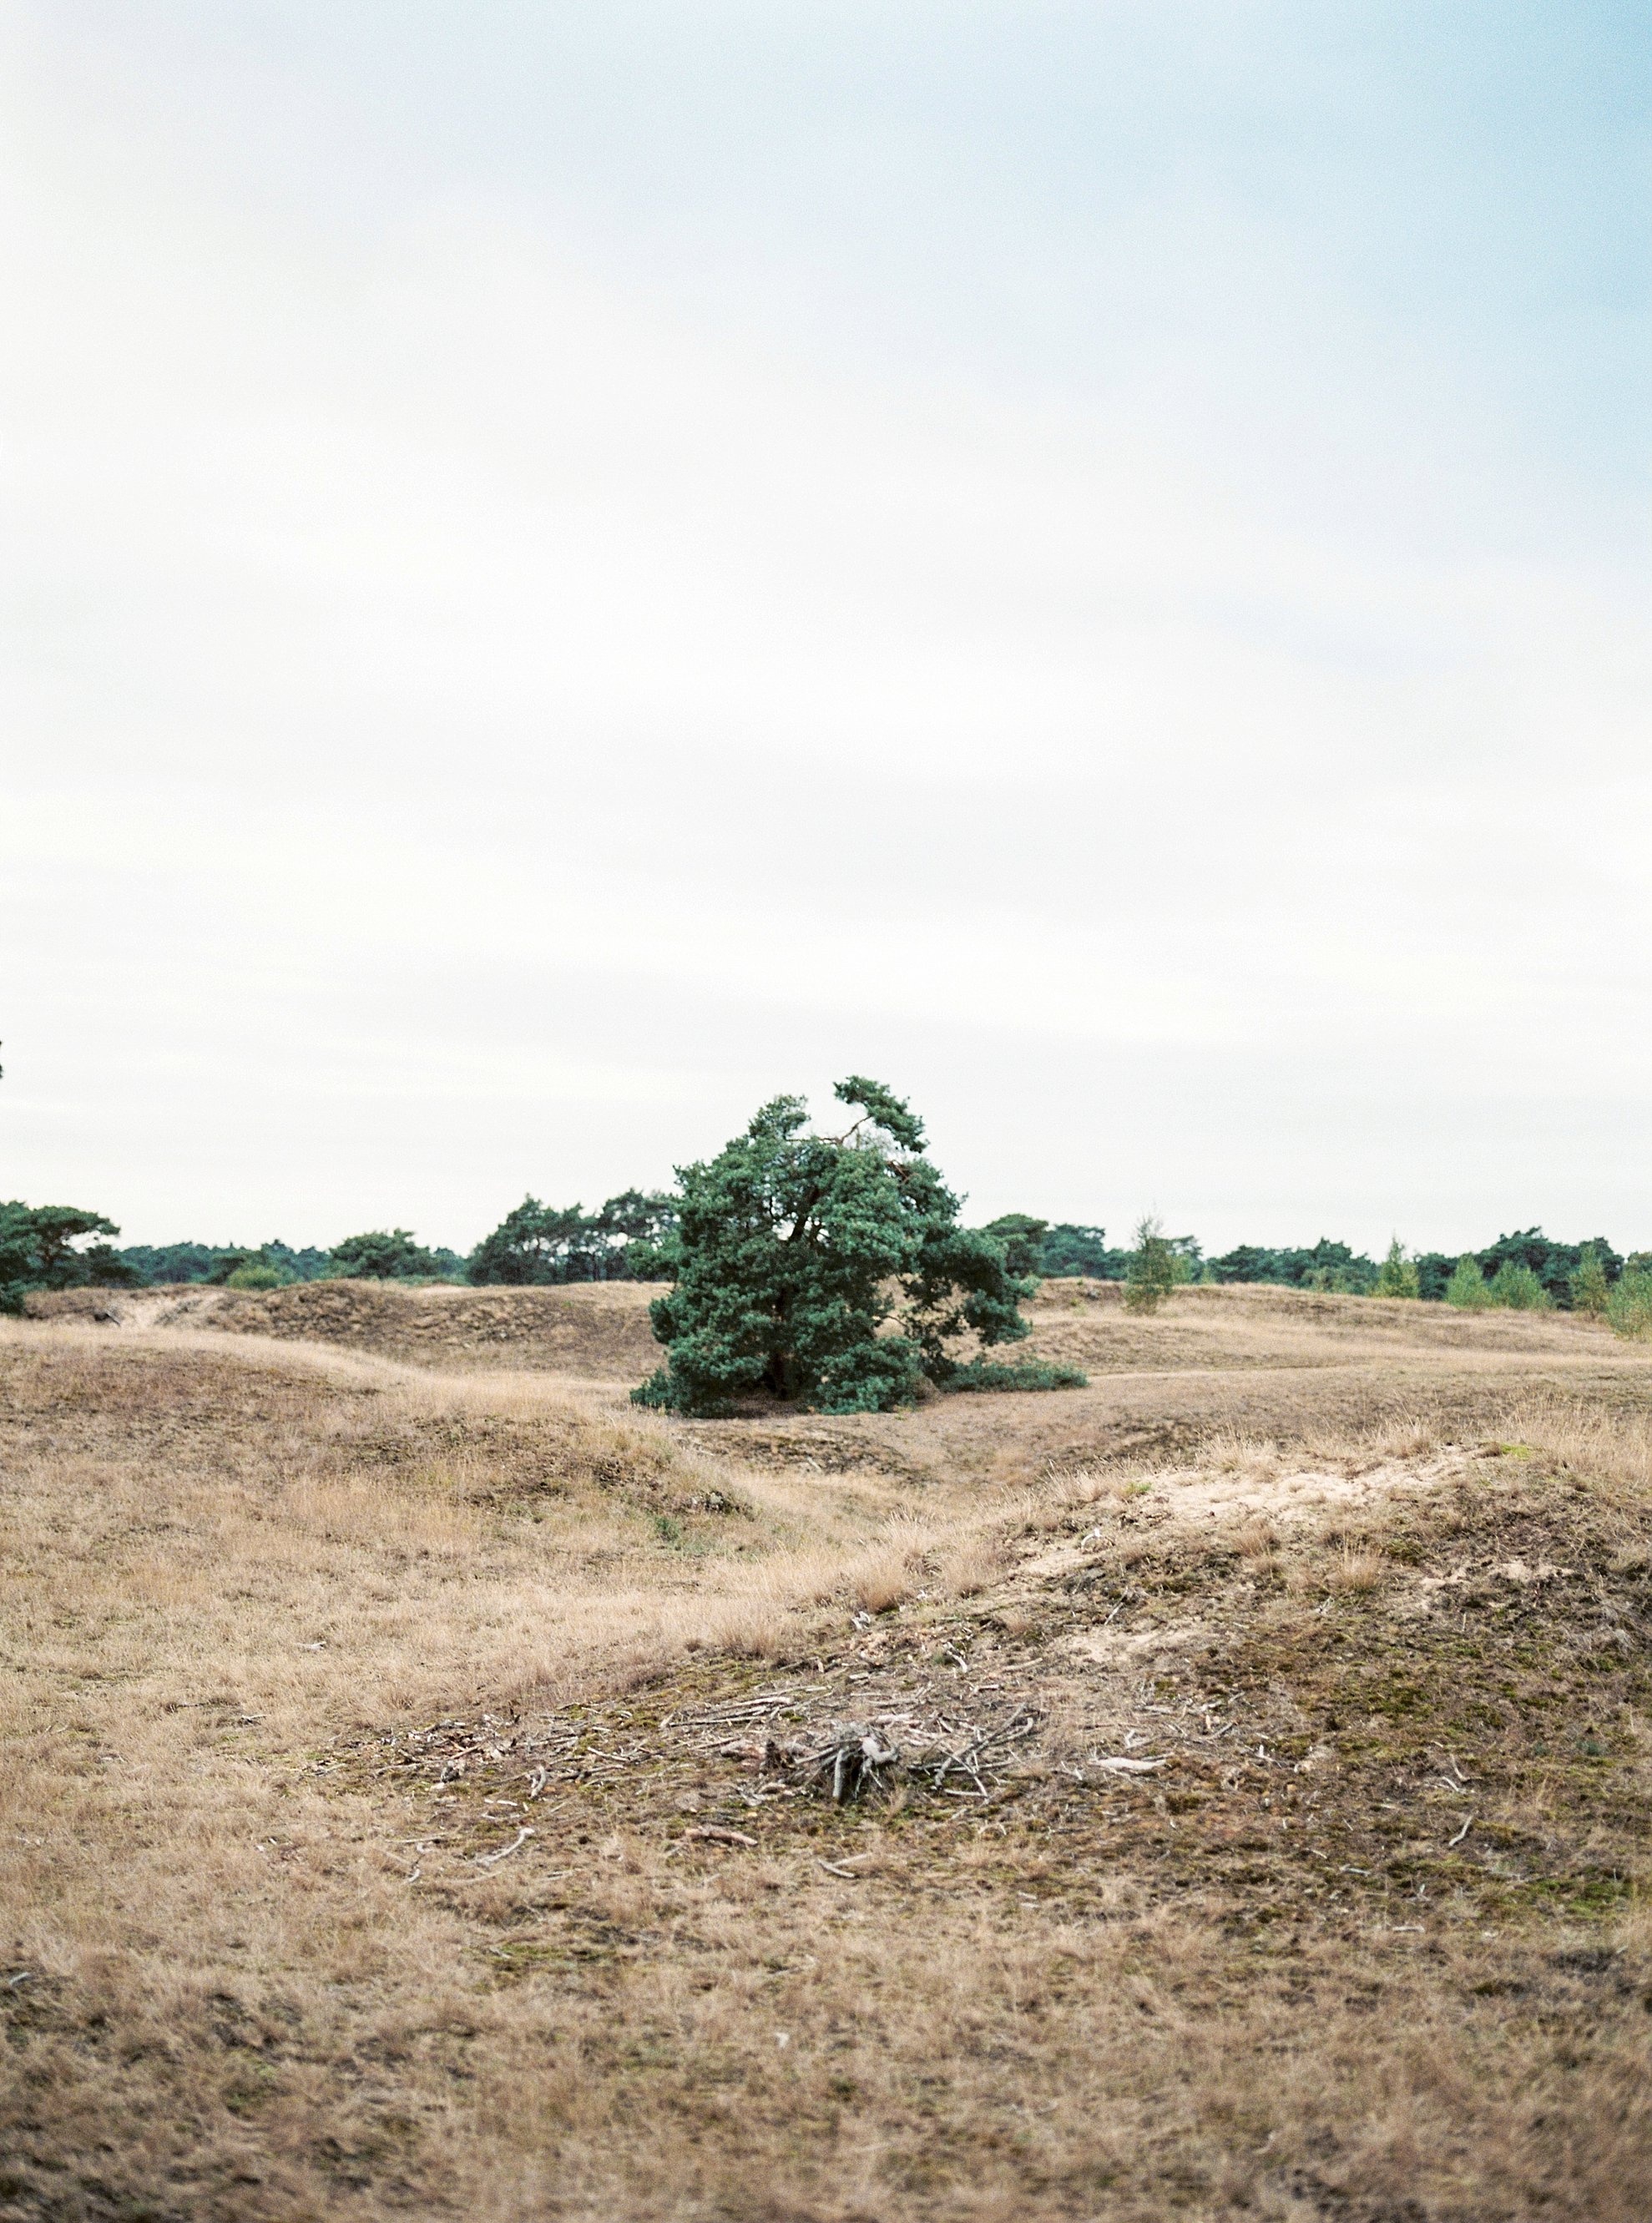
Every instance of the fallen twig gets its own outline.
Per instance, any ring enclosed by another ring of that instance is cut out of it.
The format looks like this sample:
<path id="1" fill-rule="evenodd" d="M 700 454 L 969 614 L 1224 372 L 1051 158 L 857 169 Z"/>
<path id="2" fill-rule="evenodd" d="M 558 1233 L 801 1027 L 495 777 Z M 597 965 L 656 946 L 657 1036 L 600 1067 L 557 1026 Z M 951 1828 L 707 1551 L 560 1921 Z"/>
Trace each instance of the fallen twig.
<path id="1" fill-rule="evenodd" d="M 831 1741 L 811 1755 L 814 1767 L 823 1775 L 829 1772 L 834 1803 L 847 1804 L 880 1779 L 883 1771 L 899 1763 L 899 1748 L 873 1729 L 848 1722 L 834 1731 Z"/>
<path id="2" fill-rule="evenodd" d="M 492 1854 L 476 1856 L 476 1865 L 490 1867 L 512 1855 L 536 1833 L 533 1829 L 524 1826 L 519 1829 L 518 1836 L 512 1843 Z"/>

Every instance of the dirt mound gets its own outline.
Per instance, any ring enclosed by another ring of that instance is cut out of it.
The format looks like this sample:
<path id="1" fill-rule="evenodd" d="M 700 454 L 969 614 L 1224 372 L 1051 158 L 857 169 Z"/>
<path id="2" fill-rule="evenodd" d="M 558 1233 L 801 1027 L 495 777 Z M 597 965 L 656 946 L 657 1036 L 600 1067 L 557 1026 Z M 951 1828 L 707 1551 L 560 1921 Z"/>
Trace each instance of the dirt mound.
<path id="1" fill-rule="evenodd" d="M 223 1332 L 337 1344 L 419 1363 L 451 1367 L 505 1367 L 640 1382 L 659 1363 L 646 1308 L 654 1289 L 638 1284 L 597 1284 L 566 1288 L 411 1289 L 362 1280 L 301 1283 L 268 1292 L 224 1291 L 190 1323 Z"/>

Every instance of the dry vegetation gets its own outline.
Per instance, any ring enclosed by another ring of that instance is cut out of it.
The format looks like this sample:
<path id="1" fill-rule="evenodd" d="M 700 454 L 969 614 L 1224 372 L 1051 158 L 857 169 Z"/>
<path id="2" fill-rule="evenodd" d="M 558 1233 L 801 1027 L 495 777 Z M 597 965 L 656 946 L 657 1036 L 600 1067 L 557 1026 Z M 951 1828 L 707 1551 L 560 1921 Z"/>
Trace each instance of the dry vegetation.
<path id="1" fill-rule="evenodd" d="M 1652 1360 L 1575 1320 L 1439 1318 L 1413 1307 L 1191 1290 L 1148 1323 L 1081 1286 L 1037 1307 L 1038 1346 L 1094 1370 L 1087 1393 L 937 1401 L 899 1419 L 644 1421 L 607 1384 L 644 1292 L 513 1301 L 378 1292 L 325 1346 L 239 1305 L 121 1323 L 28 1322 L 0 1334 L 3 1548 L 0 2217 L 764 2219 L 1255 2217 L 1269 2223 L 1436 2223 L 1539 2215 L 1639 2223 L 1652 2175 L 1652 1920 L 1645 1900 L 1652 1660 Z M 901 1754 L 860 1800 L 836 1805 L 815 1759 L 854 1731 Z"/>

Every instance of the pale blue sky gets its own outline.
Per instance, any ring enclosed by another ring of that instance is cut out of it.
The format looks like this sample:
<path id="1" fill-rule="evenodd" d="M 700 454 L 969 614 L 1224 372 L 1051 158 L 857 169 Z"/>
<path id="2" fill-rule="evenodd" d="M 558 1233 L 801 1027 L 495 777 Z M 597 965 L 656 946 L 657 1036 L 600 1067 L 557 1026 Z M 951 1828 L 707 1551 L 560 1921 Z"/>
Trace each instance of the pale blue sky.
<path id="1" fill-rule="evenodd" d="M 911 1094 L 973 1204 L 1124 1224 L 1149 1203 L 1210 1239 L 1479 1241 L 1516 1221 L 1652 1244 L 1647 703 L 1649 27 L 1629 6 L 923 5 L 50 5 L 3 17 L 3 706 L 1 1193 L 98 1204 L 133 1236 L 317 1239 L 392 1219 L 465 1245 L 525 1190 L 587 1202 L 716 1145 L 765 1096 L 868 1069 Z"/>

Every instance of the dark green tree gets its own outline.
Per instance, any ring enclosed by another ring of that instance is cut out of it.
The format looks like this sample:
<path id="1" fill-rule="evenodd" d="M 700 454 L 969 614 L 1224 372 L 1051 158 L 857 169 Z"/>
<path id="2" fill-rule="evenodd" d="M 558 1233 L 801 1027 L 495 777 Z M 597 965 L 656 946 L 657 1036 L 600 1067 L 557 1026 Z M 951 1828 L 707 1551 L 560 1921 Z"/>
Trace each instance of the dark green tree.
<path id="1" fill-rule="evenodd" d="M 1416 1267 L 1418 1277 L 1418 1294 L 1424 1301 L 1439 1302 L 1446 1300 L 1447 1292 L 1459 1263 L 1458 1257 L 1451 1253 L 1413 1252 L 1412 1262 Z"/>
<path id="2" fill-rule="evenodd" d="M 1210 1263 L 1214 1278 L 1220 1282 L 1267 1283 L 1351 1294 L 1364 1294 L 1374 1285 L 1378 1269 L 1371 1259 L 1353 1252 L 1346 1244 L 1322 1237 L 1311 1248 L 1275 1249 L 1242 1244 Z"/>
<path id="3" fill-rule="evenodd" d="M 1494 1278 L 1505 1266 L 1528 1269 L 1535 1276 L 1553 1304 L 1569 1306 L 1572 1300 L 1571 1278 L 1580 1268 L 1584 1249 L 1593 1249 L 1611 1283 L 1622 1270 L 1624 1260 L 1604 1237 L 1591 1237 L 1587 1244 L 1566 1244 L 1548 1237 L 1539 1226 L 1500 1236 L 1495 1243 L 1477 1255 L 1481 1267 Z"/>
<path id="4" fill-rule="evenodd" d="M 806 1133 L 807 1105 L 796 1096 L 774 1099 L 713 1159 L 679 1168 L 675 1287 L 650 1307 L 655 1335 L 667 1348 L 667 1363 L 634 1394 L 640 1401 L 690 1413 L 726 1412 L 735 1400 L 762 1393 L 829 1412 L 885 1410 L 915 1399 L 924 1380 L 943 1384 L 964 1372 L 951 1346 L 966 1333 L 989 1347 L 1026 1336 L 1018 1302 L 1031 1285 L 1010 1273 L 999 1243 L 958 1224 L 959 1202 L 926 1157 L 924 1129 L 905 1102 L 876 1081 L 851 1075 L 834 1093 L 859 1115 L 841 1136 Z"/>
<path id="5" fill-rule="evenodd" d="M 91 1286 L 134 1286 L 142 1278 L 104 1241 L 85 1244 L 87 1236 L 104 1237 L 118 1234 L 120 1229 L 102 1214 L 74 1207 L 54 1206 L 33 1206 L 16 1200 L 0 1204 L 0 1312 L 21 1313 L 25 1297 L 32 1290 L 57 1290 Z"/>
<path id="6" fill-rule="evenodd" d="M 475 1248 L 466 1263 L 467 1278 L 474 1284 L 545 1285 L 594 1277 L 588 1266 L 592 1238 L 591 1224 L 577 1204 L 567 1208 L 549 1207 L 530 1195 Z"/>
<path id="7" fill-rule="evenodd" d="M 435 1254 L 418 1243 L 409 1230 L 369 1231 L 345 1237 L 334 1246 L 331 1255 L 331 1271 L 338 1276 L 383 1280 L 439 1278 L 445 1268 Z"/>
<path id="8" fill-rule="evenodd" d="M 1056 1223 L 1047 1230 L 1038 1269 L 1046 1277 L 1080 1277 L 1118 1281 L 1123 1279 L 1128 1253 L 1107 1247 L 1104 1227 L 1073 1223 Z"/>
<path id="9" fill-rule="evenodd" d="M 311 1247 L 298 1250 L 276 1238 L 255 1250 L 243 1246 L 216 1246 L 186 1241 L 163 1245 L 127 1245 L 117 1254 L 147 1284 L 221 1283 L 249 1263 L 273 1267 L 282 1282 L 314 1280 L 331 1271 L 330 1253 Z"/>
<path id="10" fill-rule="evenodd" d="M 1008 1271 L 1016 1278 L 1041 1277 L 1044 1272 L 1044 1257 L 1045 1239 L 1049 1231 L 1049 1222 L 1024 1213 L 1011 1213 L 1001 1216 L 987 1225 L 981 1231 L 999 1243 L 1003 1250 Z"/>
<path id="11" fill-rule="evenodd" d="M 605 1201 L 592 1224 L 601 1245 L 602 1279 L 670 1280 L 674 1273 L 673 1238 L 678 1221 L 675 1200 L 663 1192 L 644 1192 L 633 1188 Z"/>

